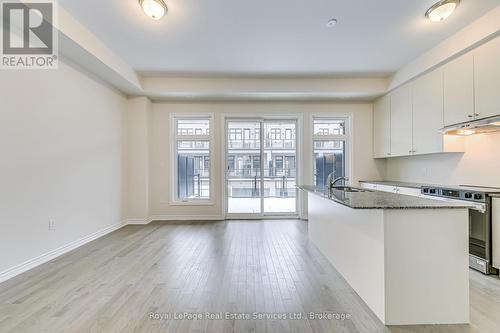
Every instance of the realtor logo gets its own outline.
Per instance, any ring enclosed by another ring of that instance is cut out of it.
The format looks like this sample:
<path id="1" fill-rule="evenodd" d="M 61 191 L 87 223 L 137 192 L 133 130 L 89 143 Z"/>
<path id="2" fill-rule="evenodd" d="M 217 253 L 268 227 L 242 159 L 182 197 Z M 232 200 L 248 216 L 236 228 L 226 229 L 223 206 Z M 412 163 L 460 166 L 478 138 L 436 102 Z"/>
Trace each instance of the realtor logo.
<path id="1" fill-rule="evenodd" d="M 1 8 L 2 25 L 1 60 L 1 69 L 52 69 L 57 68 L 58 62 L 58 47 L 57 31 L 54 27 L 56 20 L 55 6 L 53 0 L 37 1 L 32 0 L 28 1 L 3 1 Z"/>

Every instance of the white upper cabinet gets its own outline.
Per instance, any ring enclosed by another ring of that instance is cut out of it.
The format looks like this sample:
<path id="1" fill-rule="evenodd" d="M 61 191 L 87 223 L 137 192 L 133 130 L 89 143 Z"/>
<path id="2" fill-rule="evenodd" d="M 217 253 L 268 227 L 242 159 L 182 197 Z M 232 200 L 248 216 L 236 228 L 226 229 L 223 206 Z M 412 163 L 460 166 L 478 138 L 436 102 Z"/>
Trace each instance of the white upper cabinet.
<path id="1" fill-rule="evenodd" d="M 412 145 L 412 97 L 410 85 L 405 85 L 396 89 L 390 94 L 391 102 L 391 156 L 402 156 L 411 154 L 413 150 Z"/>
<path id="2" fill-rule="evenodd" d="M 469 53 L 443 66 L 444 107 L 444 124 L 447 126 L 468 121 L 474 119 L 474 62 L 472 54 Z"/>
<path id="3" fill-rule="evenodd" d="M 479 47 L 473 52 L 474 58 L 474 70 L 475 92 L 475 113 L 476 119 L 483 118 L 500 114 L 500 37 L 497 38 Z"/>
<path id="4" fill-rule="evenodd" d="M 444 127 L 443 114 L 443 79 L 442 70 L 438 69 L 415 80 L 412 86 L 413 116 L 413 154 L 425 154 L 443 152 L 443 135 L 439 130 Z"/>
<path id="5" fill-rule="evenodd" d="M 391 138 L 391 130 L 390 126 L 391 118 L 391 114 L 390 97 L 391 96 L 387 95 L 377 100 L 374 105 L 374 156 L 377 158 L 382 158 L 390 156 L 391 148 L 390 144 Z"/>
<path id="6" fill-rule="evenodd" d="M 425 75 L 396 89 L 376 102 L 374 106 L 374 156 L 378 158 L 447 152 L 464 152 L 464 141 L 462 137 L 449 135 L 442 135 L 439 130 L 444 127 L 482 118 L 500 115 L 500 36 L 493 40 Z"/>

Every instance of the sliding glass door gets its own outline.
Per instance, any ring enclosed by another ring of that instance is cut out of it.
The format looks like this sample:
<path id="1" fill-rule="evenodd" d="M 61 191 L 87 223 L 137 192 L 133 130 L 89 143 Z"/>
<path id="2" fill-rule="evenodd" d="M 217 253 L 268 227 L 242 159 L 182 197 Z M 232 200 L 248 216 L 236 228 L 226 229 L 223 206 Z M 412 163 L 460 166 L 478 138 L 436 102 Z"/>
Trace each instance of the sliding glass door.
<path id="1" fill-rule="evenodd" d="M 259 121 L 227 121 L 227 146 L 226 162 L 227 160 L 226 182 L 227 212 L 233 214 L 262 214 L 261 195 L 261 122 Z"/>
<path id="2" fill-rule="evenodd" d="M 243 120 L 239 119 L 226 121 L 226 205 L 228 217 L 234 216 L 247 217 L 256 217 L 270 215 L 296 215 L 297 209 L 296 180 L 297 176 L 296 121 L 292 120 Z"/>

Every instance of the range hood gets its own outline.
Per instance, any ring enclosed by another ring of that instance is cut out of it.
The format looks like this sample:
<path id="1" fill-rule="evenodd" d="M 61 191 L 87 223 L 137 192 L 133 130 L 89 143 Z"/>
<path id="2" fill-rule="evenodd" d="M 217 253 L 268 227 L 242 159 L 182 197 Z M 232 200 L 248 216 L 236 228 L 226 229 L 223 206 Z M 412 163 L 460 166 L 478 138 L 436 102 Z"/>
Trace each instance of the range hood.
<path id="1" fill-rule="evenodd" d="M 449 126 L 445 127 L 440 130 L 441 133 L 449 135 L 457 135 L 466 136 L 470 135 L 500 131 L 500 115 L 496 116 L 472 121 Z"/>

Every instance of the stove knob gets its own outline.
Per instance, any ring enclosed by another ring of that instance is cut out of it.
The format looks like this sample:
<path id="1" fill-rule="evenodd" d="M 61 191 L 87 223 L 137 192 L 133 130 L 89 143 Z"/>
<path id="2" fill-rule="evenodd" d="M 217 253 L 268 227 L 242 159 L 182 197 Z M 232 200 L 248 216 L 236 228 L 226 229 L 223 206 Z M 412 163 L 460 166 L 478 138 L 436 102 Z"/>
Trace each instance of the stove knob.
<path id="1" fill-rule="evenodd" d="M 466 195 L 464 195 L 466 199 L 472 199 L 472 195 L 473 197 L 472 193 L 468 192 L 466 193 L 464 194 Z"/>
<path id="2" fill-rule="evenodd" d="M 475 200 L 479 200 L 483 199 L 483 195 L 478 193 L 476 193 L 475 195 L 474 193 L 474 198 Z"/>

